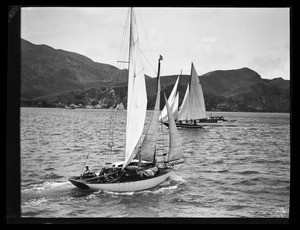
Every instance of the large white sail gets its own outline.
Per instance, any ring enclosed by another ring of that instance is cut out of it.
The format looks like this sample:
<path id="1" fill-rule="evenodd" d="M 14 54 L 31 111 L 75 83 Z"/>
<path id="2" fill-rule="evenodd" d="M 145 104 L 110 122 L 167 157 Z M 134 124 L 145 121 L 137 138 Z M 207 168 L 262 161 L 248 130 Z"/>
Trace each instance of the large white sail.
<path id="1" fill-rule="evenodd" d="M 187 88 L 184 99 L 182 103 L 180 111 L 179 110 L 178 120 L 190 120 L 206 118 L 206 111 L 204 98 L 202 89 L 201 84 L 199 80 L 199 78 L 192 62 L 191 70 L 190 83 L 187 87 Z"/>
<path id="2" fill-rule="evenodd" d="M 182 159 L 183 159 L 183 153 L 180 138 L 171 109 L 167 100 L 166 96 L 164 94 L 165 99 L 167 112 L 169 124 L 169 152 L 167 160 L 168 162 L 171 161 Z"/>
<path id="3" fill-rule="evenodd" d="M 136 24 L 135 15 L 133 9 L 131 9 L 130 32 L 129 59 L 128 89 L 127 106 L 126 138 L 125 157 L 125 161 L 123 165 L 124 169 L 131 161 L 135 155 L 135 149 L 143 131 L 144 124 L 146 115 L 147 99 L 146 90 L 145 79 L 140 51 L 139 44 L 139 39 L 136 28 Z"/>
<path id="4" fill-rule="evenodd" d="M 171 106 L 172 107 L 175 100 L 177 89 L 178 84 L 180 76 L 179 75 L 172 90 L 170 95 L 168 99 L 169 106 Z M 166 106 L 165 105 L 159 117 L 160 122 L 161 121 L 166 122 L 167 120 L 168 119 Z"/>
<path id="5" fill-rule="evenodd" d="M 189 103 L 189 85 L 188 83 L 187 88 L 185 94 L 180 110 L 178 114 L 178 120 L 187 120 L 188 111 Z"/>
<path id="6" fill-rule="evenodd" d="M 202 89 L 201 84 L 199 80 L 199 78 L 192 62 L 191 71 L 190 87 L 189 92 L 189 110 L 187 118 L 188 120 L 193 119 L 191 120 L 197 119 L 206 118 L 206 112 L 204 98 Z"/>

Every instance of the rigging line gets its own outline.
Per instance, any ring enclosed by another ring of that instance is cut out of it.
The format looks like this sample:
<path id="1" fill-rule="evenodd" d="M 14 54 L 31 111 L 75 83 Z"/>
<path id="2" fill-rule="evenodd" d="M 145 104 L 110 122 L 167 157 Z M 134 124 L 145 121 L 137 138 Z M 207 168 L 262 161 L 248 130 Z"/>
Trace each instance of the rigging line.
<path id="1" fill-rule="evenodd" d="M 128 49 L 124 48 L 128 44 L 125 44 L 125 37 L 127 37 L 128 30 L 127 32 L 126 28 L 128 27 L 129 16 L 130 10 L 128 10 L 125 22 L 123 26 L 123 30 L 122 37 L 120 45 L 119 52 L 117 60 L 119 60 L 124 57 L 127 50 Z M 114 76 L 113 84 L 112 87 L 114 87 L 116 82 L 116 80 L 120 75 L 121 69 L 124 69 L 124 64 L 118 64 L 118 70 L 116 74 L 111 75 L 111 81 Z"/>
<path id="2" fill-rule="evenodd" d="M 110 148 L 109 153 L 110 158 L 110 162 L 112 162 L 112 144 L 110 143 L 113 143 L 113 136 L 112 121 L 112 115 L 110 118 L 110 124 L 109 135 L 111 138 L 109 143 L 108 144 Z"/>
<path id="3" fill-rule="evenodd" d="M 142 27 L 147 41 L 148 47 L 149 47 L 152 60 L 153 64 L 154 63 L 154 59 L 150 45 L 147 35 L 145 31 L 145 30 L 142 18 L 139 10 L 137 10 L 139 14 L 139 16 L 141 20 Z"/>
<path id="4" fill-rule="evenodd" d="M 164 152 L 165 151 L 164 142 L 163 128 L 163 124 L 164 123 L 160 122 L 161 128 L 161 133 L 162 147 L 162 152 L 163 154 L 162 155 L 165 163 L 166 159 L 166 156 Z"/>
<path id="5" fill-rule="evenodd" d="M 121 42 L 118 59 L 119 59 L 122 54 L 122 52 L 124 49 L 125 37 L 127 37 L 128 30 L 125 29 L 128 27 L 128 23 L 129 19 L 130 9 L 128 9 L 126 18 L 123 28 L 123 32 Z M 123 54 L 123 56 L 125 56 L 126 50 L 125 50 Z"/>
<path id="6" fill-rule="evenodd" d="M 109 148 L 110 162 L 112 162 L 112 150 L 114 143 L 114 126 L 116 119 L 116 113 L 114 108 L 110 115 L 109 134 L 110 140 L 108 144 Z M 125 37 L 127 34 L 127 30 L 126 30 L 128 23 L 130 10 L 128 10 L 125 22 L 123 27 L 123 31 L 120 48 L 118 56 L 118 60 L 121 56 L 125 56 L 126 51 L 127 51 L 125 47 Z M 114 103 L 115 97 L 115 93 L 114 88 L 116 84 L 117 78 L 121 76 L 121 68 L 124 69 L 124 63 L 117 66 L 119 67 L 117 73 L 111 76 L 112 83 L 110 93 L 110 98 Z"/>
<path id="7" fill-rule="evenodd" d="M 156 71 L 151 64 L 141 49 L 140 50 L 141 54 L 142 53 L 146 60 L 149 64 L 152 69 L 157 76 L 157 72 Z"/>

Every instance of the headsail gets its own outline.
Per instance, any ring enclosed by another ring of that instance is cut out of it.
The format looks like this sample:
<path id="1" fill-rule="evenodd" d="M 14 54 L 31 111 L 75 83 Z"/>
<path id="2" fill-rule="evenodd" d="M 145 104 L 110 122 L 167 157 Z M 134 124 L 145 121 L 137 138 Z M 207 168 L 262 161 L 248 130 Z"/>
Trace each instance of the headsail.
<path id="1" fill-rule="evenodd" d="M 188 83 L 185 95 L 178 115 L 178 120 L 187 120 L 188 109 L 189 105 L 189 85 Z"/>
<path id="2" fill-rule="evenodd" d="M 127 110 L 126 137 L 125 157 L 125 161 L 123 165 L 124 169 L 131 161 L 135 155 L 134 149 L 137 148 L 137 144 L 142 134 L 146 115 L 147 99 L 146 90 L 145 79 L 139 45 L 139 39 L 136 28 L 136 22 L 135 15 L 133 9 L 131 9 L 130 19 L 130 27 L 129 62 L 128 85 Z"/>
<path id="3" fill-rule="evenodd" d="M 160 61 L 159 63 L 158 73 L 157 80 L 157 93 L 155 105 L 152 116 L 148 128 L 141 146 L 141 150 L 142 160 L 148 161 L 152 161 L 154 156 L 155 152 L 157 137 L 158 128 L 159 124 L 160 106 L 160 78 Z M 160 55 L 159 61 L 162 60 L 162 56 Z"/>
<path id="4" fill-rule="evenodd" d="M 172 111 L 174 119 L 177 120 L 178 118 L 178 113 L 179 99 L 179 93 L 178 91 L 174 100 L 173 106 L 172 107 Z"/>
<path id="5" fill-rule="evenodd" d="M 168 99 L 169 106 L 172 107 L 175 100 L 178 84 L 180 76 L 179 75 L 175 83 L 170 95 Z M 166 106 L 164 106 L 164 107 L 159 118 L 159 120 L 164 122 L 168 119 Z"/>
<path id="6" fill-rule="evenodd" d="M 183 153 L 180 138 L 175 122 L 172 112 L 166 97 L 165 94 L 164 94 L 166 105 L 167 112 L 169 124 L 169 152 L 167 162 L 183 159 Z"/>

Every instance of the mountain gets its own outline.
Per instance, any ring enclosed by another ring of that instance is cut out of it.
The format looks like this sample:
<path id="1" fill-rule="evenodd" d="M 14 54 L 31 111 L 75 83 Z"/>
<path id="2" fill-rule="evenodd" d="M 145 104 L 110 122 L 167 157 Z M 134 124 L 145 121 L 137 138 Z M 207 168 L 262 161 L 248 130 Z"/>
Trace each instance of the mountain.
<path id="1" fill-rule="evenodd" d="M 116 105 L 122 101 L 126 109 L 127 101 L 127 69 L 121 70 L 111 65 L 95 62 L 85 56 L 75 53 L 53 48 L 46 45 L 35 45 L 21 38 L 21 106 L 40 106 L 53 107 L 59 105 L 80 104 L 84 106 L 89 105 L 97 105 L 101 108 L 109 108 Z M 276 112 L 289 112 L 290 104 L 290 81 L 280 78 L 268 79 L 264 79 L 256 72 L 246 67 L 233 70 L 218 70 L 207 73 L 198 77 L 203 89 L 207 111 L 253 111 Z M 148 99 L 148 109 L 153 109 L 156 95 L 156 78 L 146 77 L 146 83 Z M 164 92 L 169 95 L 178 76 L 178 75 L 161 76 L 161 84 Z M 181 75 L 178 87 L 180 98 L 178 103 L 182 102 L 189 79 L 189 75 Z M 161 102 L 161 109 L 164 105 L 163 99 Z"/>
<path id="2" fill-rule="evenodd" d="M 206 107 L 207 111 L 243 111 L 276 112 L 289 112 L 290 104 L 290 81 L 280 78 L 270 79 L 264 79 L 256 72 L 246 67 L 234 70 L 218 70 L 210 72 L 200 76 L 199 77 L 203 89 Z M 169 95 L 176 80 L 179 75 L 168 76 L 162 77 L 162 87 L 166 86 L 164 90 L 168 96 Z M 189 75 L 182 75 L 178 84 L 179 98 L 179 104 L 181 104 L 185 93 L 186 87 L 189 81 Z"/>
<path id="3" fill-rule="evenodd" d="M 51 94 L 60 93 L 70 90 L 82 90 L 93 87 L 109 86 L 115 79 L 118 84 L 127 81 L 127 70 L 120 70 L 114 66 L 95 62 L 85 56 L 75 53 L 53 48 L 46 45 L 35 45 L 21 38 L 21 96 L 25 99 L 34 99 L 34 98 Z"/>

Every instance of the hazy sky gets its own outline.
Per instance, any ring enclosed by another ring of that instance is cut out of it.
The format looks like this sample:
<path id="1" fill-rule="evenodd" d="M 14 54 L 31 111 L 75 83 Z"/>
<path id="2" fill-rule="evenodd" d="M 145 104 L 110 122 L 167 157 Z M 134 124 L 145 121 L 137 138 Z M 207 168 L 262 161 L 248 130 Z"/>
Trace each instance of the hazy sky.
<path id="1" fill-rule="evenodd" d="M 157 69 L 157 59 L 160 53 L 164 58 L 161 69 L 161 75 L 180 74 L 181 69 L 185 75 L 190 73 L 191 62 L 193 62 L 199 75 L 216 70 L 227 70 L 248 67 L 260 74 L 262 78 L 269 78 L 281 77 L 285 79 L 290 79 L 290 39 L 289 8 L 179 8 L 150 7 L 152 8 L 136 8 L 140 39 L 142 51 L 148 59 L 143 61 L 148 75 L 155 77 L 155 73 L 149 65 L 149 61 L 155 70 Z M 35 44 L 45 44 L 57 49 L 61 49 L 82 54 L 97 62 L 110 64 L 118 67 L 122 67 L 117 62 L 119 57 L 125 21 L 128 13 L 128 8 L 62 7 L 57 8 L 51 7 L 23 7 L 21 11 L 21 37 Z"/>

